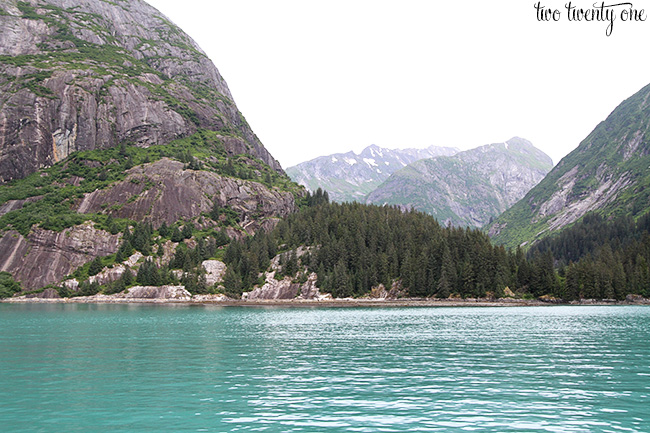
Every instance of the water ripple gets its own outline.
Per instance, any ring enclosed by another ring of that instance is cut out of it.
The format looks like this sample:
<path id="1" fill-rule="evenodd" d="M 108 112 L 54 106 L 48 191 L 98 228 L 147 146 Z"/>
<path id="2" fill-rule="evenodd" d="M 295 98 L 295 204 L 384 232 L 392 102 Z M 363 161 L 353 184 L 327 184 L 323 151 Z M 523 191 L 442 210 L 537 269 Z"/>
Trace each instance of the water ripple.
<path id="1" fill-rule="evenodd" d="M 3 352 L 0 361 L 0 418 L 6 431 L 129 432 L 233 431 L 290 432 L 464 431 L 501 432 L 650 432 L 650 309 L 642 307 L 611 307 L 344 309 L 314 309 L 117 306 L 18 306 L 1 304 L 0 325 L 6 331 L 0 340 Z"/>

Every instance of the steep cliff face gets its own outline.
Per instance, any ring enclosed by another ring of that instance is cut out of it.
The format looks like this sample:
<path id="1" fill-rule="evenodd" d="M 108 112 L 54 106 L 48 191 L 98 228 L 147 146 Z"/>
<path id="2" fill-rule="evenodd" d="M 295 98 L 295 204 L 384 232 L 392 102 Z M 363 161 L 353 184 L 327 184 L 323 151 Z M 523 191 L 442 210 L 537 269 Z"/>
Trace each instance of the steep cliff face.
<path id="1" fill-rule="evenodd" d="M 292 167 L 287 168 L 287 174 L 296 182 L 304 186 L 312 191 L 316 191 L 319 187 L 327 191 L 331 199 L 338 202 L 351 201 L 363 201 L 366 195 L 375 189 L 394 172 L 417 160 L 439 156 L 451 156 L 458 152 L 457 148 L 431 146 L 424 149 L 389 149 L 371 145 L 366 148 L 359 154 L 352 152 L 342 153 L 319 157 Z"/>
<path id="2" fill-rule="evenodd" d="M 561 229 L 577 221 L 589 212 L 595 211 L 606 217 L 626 215 L 637 217 L 647 212 L 650 201 L 650 140 L 648 134 L 650 126 L 650 84 L 622 103 L 602 122 L 534 188 L 520 201 L 486 228 L 496 242 L 511 246 L 530 243 Z"/>
<path id="3" fill-rule="evenodd" d="M 38 229 L 32 231 L 25 237 L 14 231 L 7 232 L 0 239 L 0 270 L 10 272 L 17 281 L 21 281 L 25 289 L 37 289 L 49 284 L 57 282 L 66 275 L 70 274 L 73 270 L 98 256 L 113 254 L 117 251 L 120 235 L 112 235 L 106 231 L 95 228 L 93 224 L 89 222 L 60 232 Z"/>
<path id="4" fill-rule="evenodd" d="M 456 226 L 469 226 L 480 227 L 504 211 L 522 197 L 545 176 L 552 167 L 552 160 L 526 140 L 519 138 L 514 138 L 503 143 L 493 144 L 462 152 L 450 157 L 441 157 L 422 160 L 413 163 L 391 175 L 382 185 L 368 195 L 366 203 L 397 205 L 408 209 L 412 208 L 431 214 L 444 224 L 450 223 Z"/>
<path id="5" fill-rule="evenodd" d="M 50 166 L 75 151 L 113 147 L 124 141 L 144 147 L 154 144 L 164 144 L 176 138 L 187 136 L 201 128 L 220 132 L 229 137 L 224 143 L 229 154 L 249 153 L 282 174 L 280 165 L 261 144 L 234 103 L 228 87 L 216 68 L 199 47 L 182 31 L 156 10 L 141 0 L 32 0 L 26 1 L 0 0 L 0 183 L 21 178 L 41 168 Z"/>
<path id="6" fill-rule="evenodd" d="M 96 291 L 98 283 L 108 294 L 127 276 L 145 266 L 143 286 L 160 284 L 158 269 L 174 284 L 183 283 L 199 294 L 209 290 L 201 260 L 219 258 L 230 239 L 242 238 L 275 225 L 280 218 L 296 210 L 296 199 L 304 195 L 304 189 L 291 182 L 278 163 L 260 143 L 233 102 L 229 89 L 213 64 L 187 35 L 142 0 L 0 0 L 0 270 L 8 272 L 27 289 L 39 289 L 48 284 L 65 285 L 59 293 Z M 66 276 L 74 274 L 76 285 L 63 284 Z"/>
<path id="7" fill-rule="evenodd" d="M 289 192 L 270 189 L 257 182 L 222 176 L 210 171 L 185 169 L 184 164 L 167 158 L 158 161 L 135 167 L 127 171 L 126 178 L 103 189 L 87 194 L 78 202 L 77 213 L 107 213 L 116 218 L 125 218 L 137 221 L 150 221 L 156 228 L 163 223 L 172 224 L 178 220 L 193 221 L 202 214 L 209 213 L 214 206 L 228 207 L 239 215 L 241 226 L 252 233 L 264 225 L 268 219 L 274 220 L 292 213 L 295 207 L 295 197 Z"/>

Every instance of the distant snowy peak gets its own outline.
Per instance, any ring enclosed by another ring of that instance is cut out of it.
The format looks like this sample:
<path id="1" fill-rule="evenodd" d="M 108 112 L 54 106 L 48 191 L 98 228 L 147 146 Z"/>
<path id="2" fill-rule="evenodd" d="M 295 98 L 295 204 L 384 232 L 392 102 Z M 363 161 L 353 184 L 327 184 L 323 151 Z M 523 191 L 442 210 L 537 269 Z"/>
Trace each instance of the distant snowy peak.
<path id="1" fill-rule="evenodd" d="M 457 148 L 431 146 L 424 149 L 387 149 L 374 144 L 365 148 L 358 155 L 354 152 L 339 153 L 316 158 L 288 168 L 287 172 L 292 179 L 312 191 L 320 187 L 327 190 L 334 201 L 359 201 L 396 171 L 417 160 L 439 156 L 451 156 L 459 152 Z"/>
<path id="2" fill-rule="evenodd" d="M 524 196 L 532 188 L 554 167 L 551 158 L 535 147 L 527 140 L 517 137 L 503 142 L 485 145 L 458 153 L 450 157 L 441 157 L 421 159 L 397 171 L 367 196 L 366 202 L 382 205 L 396 205 L 406 209 L 414 209 L 431 214 L 445 225 L 480 227 L 499 215 Z"/>

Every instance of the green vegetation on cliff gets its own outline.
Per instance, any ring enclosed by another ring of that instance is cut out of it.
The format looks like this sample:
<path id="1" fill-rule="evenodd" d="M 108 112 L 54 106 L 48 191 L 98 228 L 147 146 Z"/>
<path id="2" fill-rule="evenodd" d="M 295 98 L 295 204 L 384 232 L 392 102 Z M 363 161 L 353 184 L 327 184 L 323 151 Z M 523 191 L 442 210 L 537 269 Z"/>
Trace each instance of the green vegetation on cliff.
<path id="1" fill-rule="evenodd" d="M 298 283 L 304 282 L 312 271 L 317 274 L 318 288 L 337 297 L 362 297 L 381 285 L 403 297 L 428 297 L 497 298 L 513 295 L 524 298 L 546 297 L 567 301 L 586 298 L 623 300 L 629 295 L 650 296 L 650 216 L 635 223 L 630 217 L 608 222 L 594 214 L 560 234 L 544 241 L 525 253 L 519 248 L 514 252 L 492 244 L 486 234 L 477 229 L 442 227 L 433 217 L 416 211 L 404 212 L 395 207 L 382 207 L 352 203 L 329 203 L 327 194 L 319 190 L 313 195 L 306 195 L 301 210 L 283 219 L 272 231 L 259 231 L 238 241 L 230 239 L 221 228 L 199 229 L 189 222 L 154 228 L 149 223 L 129 224 L 124 228 L 121 244 L 116 254 L 88 262 L 72 274 L 81 284 L 78 290 L 58 289 L 62 296 L 73 296 L 116 293 L 136 284 L 156 286 L 181 283 L 192 294 L 223 292 L 236 298 L 264 282 L 264 273 L 271 271 L 271 260 L 280 256 L 277 278 L 288 276 Z M 136 251 L 150 257 L 118 279 L 100 285 L 88 279 L 103 269 L 121 263 Z M 221 285 L 207 286 L 201 261 L 217 258 L 228 264 Z M 159 259 L 171 241 L 173 255 L 167 262 Z M 214 209 L 215 217 L 228 214 L 228 209 Z M 115 221 L 110 221 L 114 232 L 117 228 Z"/>
<path id="2" fill-rule="evenodd" d="M 650 84 L 622 103 L 602 122 L 534 188 L 529 191 L 526 196 L 505 212 L 486 228 L 495 242 L 511 247 L 526 243 L 530 244 L 574 223 L 591 211 L 605 218 L 631 217 L 636 219 L 648 212 L 650 200 L 650 138 L 647 131 L 650 127 Z"/>
<path id="3" fill-rule="evenodd" d="M 228 155 L 221 141 L 223 136 L 213 131 L 200 130 L 192 136 L 176 140 L 166 145 L 159 145 L 142 148 L 123 144 L 119 147 L 78 152 L 52 167 L 5 185 L 0 185 L 0 206 L 11 200 L 26 200 L 20 209 L 12 210 L 0 216 L 0 230 L 13 229 L 26 236 L 36 223 L 45 229 L 59 231 L 91 219 L 105 229 L 106 215 L 79 213 L 75 210 L 84 195 L 111 185 L 126 178 L 128 170 L 136 166 L 153 162 L 165 157 L 184 162 L 187 169 L 211 171 L 222 176 L 257 182 L 268 188 L 291 192 L 300 197 L 303 189 L 261 161 L 247 155 Z"/>
<path id="4" fill-rule="evenodd" d="M 0 272 L 0 299 L 10 297 L 17 293 L 21 291 L 21 285 L 13 279 L 10 273 L 6 272 Z"/>

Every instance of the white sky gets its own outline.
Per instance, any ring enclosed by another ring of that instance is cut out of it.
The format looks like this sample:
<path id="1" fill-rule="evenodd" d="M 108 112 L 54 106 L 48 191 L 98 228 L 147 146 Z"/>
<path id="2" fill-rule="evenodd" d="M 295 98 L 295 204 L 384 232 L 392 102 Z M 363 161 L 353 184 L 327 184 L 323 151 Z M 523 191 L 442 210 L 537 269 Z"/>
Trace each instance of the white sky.
<path id="1" fill-rule="evenodd" d="M 544 0 L 543 5 L 562 10 L 560 22 L 537 22 L 533 0 L 470 0 L 445 2 L 430 0 L 325 0 L 146 0 L 188 33 L 213 61 L 228 84 L 238 107 L 262 142 L 284 168 L 323 155 L 361 149 L 373 143 L 387 148 L 451 146 L 467 149 L 519 136 L 527 139 L 557 162 L 579 144 L 618 104 L 650 82 L 650 56 L 646 47 L 650 37 L 650 18 L 644 22 L 615 21 L 611 37 L 605 36 L 607 22 L 568 22 L 564 5 L 569 0 Z M 650 16 L 650 0 L 633 0 L 634 9 L 645 9 Z M 573 0 L 574 6 L 591 8 L 594 0 Z"/>

